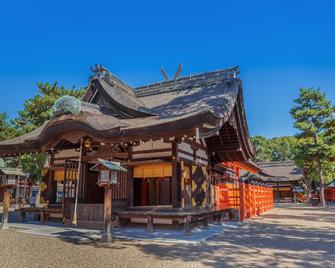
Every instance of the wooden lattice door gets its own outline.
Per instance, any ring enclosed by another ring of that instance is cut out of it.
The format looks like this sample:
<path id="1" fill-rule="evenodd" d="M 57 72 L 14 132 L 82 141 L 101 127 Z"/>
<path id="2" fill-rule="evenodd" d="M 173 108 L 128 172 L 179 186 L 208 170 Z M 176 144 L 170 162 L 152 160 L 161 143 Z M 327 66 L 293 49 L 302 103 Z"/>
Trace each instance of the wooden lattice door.
<path id="1" fill-rule="evenodd" d="M 76 194 L 78 179 L 78 161 L 66 160 L 64 166 L 64 171 L 63 192 L 63 205 L 62 203 L 63 211 L 63 218 L 66 219 L 70 219 L 71 216 L 70 213 L 71 204 L 74 203 L 75 198 Z"/>

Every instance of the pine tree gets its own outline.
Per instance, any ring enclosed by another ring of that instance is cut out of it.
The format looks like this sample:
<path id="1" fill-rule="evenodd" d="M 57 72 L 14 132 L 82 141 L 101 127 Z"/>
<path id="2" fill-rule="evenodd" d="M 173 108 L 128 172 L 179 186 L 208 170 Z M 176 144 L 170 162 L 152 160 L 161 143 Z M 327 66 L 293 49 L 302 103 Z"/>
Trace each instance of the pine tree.
<path id="1" fill-rule="evenodd" d="M 18 117 L 8 122 L 8 115 L 5 113 L 0 113 L 0 140 L 8 139 L 17 136 L 22 135 L 31 131 L 42 125 L 47 120 L 51 119 L 51 109 L 55 101 L 59 98 L 65 95 L 69 95 L 74 97 L 79 98 L 84 94 L 84 88 L 80 89 L 72 88 L 73 89 L 68 89 L 63 86 L 59 86 L 57 82 L 50 84 L 52 83 L 37 83 L 38 93 L 34 97 L 25 101 L 24 105 L 24 109 L 19 111 Z M 45 153 L 39 153 L 33 155 L 27 154 L 23 156 L 6 159 L 6 165 L 16 167 L 21 166 L 24 172 L 30 173 L 30 178 L 34 180 L 39 180 L 41 171 L 46 155 Z"/>
<path id="2" fill-rule="evenodd" d="M 84 88 L 80 89 L 79 90 L 73 87 L 72 89 L 67 89 L 63 86 L 59 86 L 57 82 L 55 82 L 52 84 L 47 82 L 45 83 L 37 83 L 38 93 L 34 97 L 29 99 L 25 101 L 24 105 L 24 109 L 19 111 L 19 116 L 12 121 L 12 123 L 21 134 L 23 134 L 31 131 L 42 125 L 45 121 L 51 119 L 51 109 L 53 105 L 56 100 L 63 96 L 69 95 L 80 99 L 84 92 Z"/>
<path id="3" fill-rule="evenodd" d="M 326 206 L 324 191 L 325 186 L 324 169 L 324 164 L 326 163 L 333 162 L 335 158 L 335 147 L 334 143 L 335 139 L 335 106 L 327 99 L 325 94 L 318 89 L 310 88 L 300 88 L 299 98 L 294 100 L 296 105 L 291 110 L 291 115 L 295 121 L 294 126 L 301 131 L 297 136 L 300 139 L 304 141 L 300 143 L 299 149 L 296 157 L 307 162 L 314 162 L 315 164 L 320 186 L 320 202 L 322 207 Z"/>

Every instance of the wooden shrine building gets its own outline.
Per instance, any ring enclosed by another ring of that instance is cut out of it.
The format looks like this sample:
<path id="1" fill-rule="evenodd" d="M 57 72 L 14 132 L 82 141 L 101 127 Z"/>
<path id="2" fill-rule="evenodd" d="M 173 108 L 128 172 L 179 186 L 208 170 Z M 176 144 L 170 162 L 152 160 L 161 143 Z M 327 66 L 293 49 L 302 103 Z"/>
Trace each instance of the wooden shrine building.
<path id="1" fill-rule="evenodd" d="M 19 168 L 8 167 L 4 161 L 0 158 L 0 204 L 4 198 L 4 189 L 5 189 L 4 185 L 10 185 L 9 194 L 9 200 L 11 204 L 25 204 L 29 203 L 30 190 L 32 183 L 26 174 Z"/>
<path id="2" fill-rule="evenodd" d="M 258 162 L 257 164 L 262 170 L 259 174 L 252 176 L 248 176 L 258 180 L 273 188 L 273 195 L 274 201 L 278 203 L 283 202 L 293 202 L 295 199 L 295 189 L 302 189 L 303 181 L 302 173 L 300 169 L 296 165 L 293 161 L 274 161 L 270 162 Z M 244 177 L 248 177 L 246 174 Z"/>
<path id="3" fill-rule="evenodd" d="M 113 215 L 117 218 L 116 222 L 147 223 L 149 229 L 154 224 L 185 224 L 187 229 L 193 221 L 219 216 L 223 218 L 226 208 L 217 206 L 215 185 L 223 180 L 231 178 L 230 174 L 237 174 L 227 163 L 237 163 L 258 173 L 261 169 L 250 161 L 254 154 L 254 150 L 250 140 L 246 119 L 243 98 L 242 81 L 237 77 L 238 71 L 237 67 L 194 75 L 135 88 L 120 80 L 101 65 L 97 65 L 82 101 L 67 96 L 58 100 L 54 105 L 53 118 L 31 133 L 14 139 L 0 142 L 0 157 L 7 157 L 26 153 L 49 152 L 48 162 L 43 172 L 43 180 L 46 186 L 42 196 L 54 208 L 58 208 L 65 221 L 71 221 L 76 210 L 79 223 L 100 224 L 104 219 L 104 191 L 97 184 L 99 172 L 93 169 L 99 159 L 119 162 L 128 172 L 117 172 L 117 186 L 112 187 Z M 78 205 L 74 204 L 77 195 Z"/>

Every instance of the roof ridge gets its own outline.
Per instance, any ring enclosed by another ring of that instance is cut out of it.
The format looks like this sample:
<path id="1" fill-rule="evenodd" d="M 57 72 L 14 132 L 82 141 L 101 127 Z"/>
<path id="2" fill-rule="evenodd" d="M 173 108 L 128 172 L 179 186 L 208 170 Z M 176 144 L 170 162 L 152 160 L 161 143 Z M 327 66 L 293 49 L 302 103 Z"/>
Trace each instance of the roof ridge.
<path id="1" fill-rule="evenodd" d="M 223 73 L 221 74 L 228 73 L 236 77 L 237 74 L 239 74 L 239 66 L 236 65 L 228 68 L 211 71 L 193 74 L 187 75 L 189 76 L 185 76 L 175 79 L 171 79 L 166 81 L 154 82 L 154 83 L 142 86 L 134 87 L 134 90 L 138 90 L 148 88 L 165 85 L 169 85 L 178 82 L 185 81 L 202 77 L 202 76 L 216 74 Z"/>
<path id="2" fill-rule="evenodd" d="M 181 90 L 177 87 L 172 88 L 174 85 L 178 85 L 181 83 L 186 83 L 192 81 L 200 81 L 205 80 L 211 78 L 216 78 L 223 75 L 222 79 L 217 79 L 216 82 L 227 79 L 235 78 L 238 73 L 239 73 L 238 66 L 234 66 L 229 68 L 220 70 L 207 72 L 194 75 L 187 76 L 172 80 L 163 81 L 149 85 L 134 88 L 133 91 L 136 97 L 141 97 L 150 96 L 158 94 L 176 91 Z"/>
<path id="3" fill-rule="evenodd" d="M 295 164 L 295 161 L 291 160 L 286 160 L 288 161 L 266 161 L 256 162 L 257 164 L 262 165 L 271 165 L 269 164 L 273 165 L 286 164 Z"/>
<path id="4" fill-rule="evenodd" d="M 165 92 L 176 91 L 176 89 L 172 90 L 162 90 L 162 88 L 172 85 L 176 83 L 189 81 L 194 80 L 201 78 L 205 79 L 209 76 L 222 74 L 226 75 L 225 79 L 228 78 L 235 78 L 239 72 L 239 66 L 233 66 L 228 68 L 206 72 L 195 74 L 193 74 L 175 79 L 171 79 L 167 81 L 162 81 L 153 83 L 148 85 L 136 87 L 131 87 L 116 76 L 104 66 L 96 63 L 95 68 L 91 66 L 91 70 L 94 76 L 90 77 L 91 82 L 94 79 L 102 79 L 107 82 L 110 86 L 114 86 L 116 84 L 121 87 L 131 92 L 137 97 L 141 97 L 146 96 L 153 95 Z"/>
<path id="5" fill-rule="evenodd" d="M 89 78 L 91 79 L 90 80 L 102 78 L 103 79 L 110 85 L 113 86 L 114 83 L 116 83 L 120 86 L 131 91 L 132 93 L 133 89 L 134 88 L 124 82 L 115 75 L 112 72 L 102 65 L 98 64 L 96 64 L 94 69 L 92 66 L 91 71 L 93 72 L 93 76 Z"/>

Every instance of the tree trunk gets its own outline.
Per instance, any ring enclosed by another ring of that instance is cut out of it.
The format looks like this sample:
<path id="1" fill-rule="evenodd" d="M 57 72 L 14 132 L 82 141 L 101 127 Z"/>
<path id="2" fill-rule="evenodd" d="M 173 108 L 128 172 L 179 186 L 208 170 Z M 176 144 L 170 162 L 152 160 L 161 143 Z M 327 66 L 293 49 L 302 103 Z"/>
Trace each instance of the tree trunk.
<path id="1" fill-rule="evenodd" d="M 321 163 L 321 161 L 319 157 L 317 160 L 317 167 L 318 173 L 320 184 L 320 206 L 322 207 L 326 207 L 325 195 L 324 192 L 325 186 L 323 174 Z"/>
<path id="2" fill-rule="evenodd" d="M 319 178 L 320 186 L 320 206 L 322 207 L 326 207 L 325 195 L 324 192 L 324 184 L 325 186 L 324 180 L 322 168 L 321 161 L 319 153 L 318 156 L 316 160 L 317 164 L 317 170 Z M 313 137 L 314 139 L 314 144 L 317 145 L 318 145 L 318 141 L 316 133 Z"/>
<path id="3" fill-rule="evenodd" d="M 311 187 L 309 182 L 308 182 L 304 179 L 302 187 L 303 187 L 306 195 L 306 202 L 310 202 L 311 200 Z"/>
<path id="4" fill-rule="evenodd" d="M 306 171 L 304 167 L 303 169 L 303 185 L 302 185 L 305 191 L 306 195 L 306 200 L 307 198 L 306 202 L 310 202 L 311 200 L 311 183 L 309 179 Z"/>

